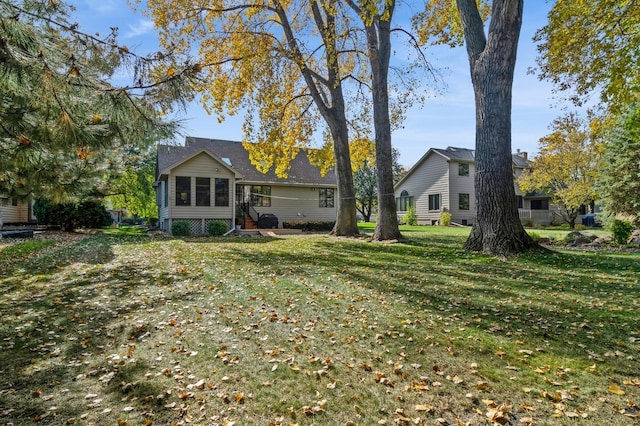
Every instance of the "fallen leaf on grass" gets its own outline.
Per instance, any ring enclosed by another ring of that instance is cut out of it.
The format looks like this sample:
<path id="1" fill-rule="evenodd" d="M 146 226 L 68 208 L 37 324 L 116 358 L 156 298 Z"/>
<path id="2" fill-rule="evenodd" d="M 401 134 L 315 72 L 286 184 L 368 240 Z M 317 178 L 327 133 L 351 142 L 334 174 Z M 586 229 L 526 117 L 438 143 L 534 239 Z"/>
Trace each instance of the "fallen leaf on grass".
<path id="1" fill-rule="evenodd" d="M 625 393 L 619 386 L 615 385 L 610 385 L 608 388 L 609 392 L 610 392 L 617 395 L 625 395 Z"/>
<path id="2" fill-rule="evenodd" d="M 435 408 L 431 405 L 427 404 L 419 404 L 415 406 L 415 411 L 420 412 L 430 412 Z"/>
<path id="3" fill-rule="evenodd" d="M 483 391 L 489 390 L 491 389 L 491 385 L 488 383 L 483 381 L 479 381 L 478 383 L 477 381 L 476 387 L 478 390 Z"/>
<path id="4" fill-rule="evenodd" d="M 640 387 L 640 379 L 633 379 L 629 380 L 624 380 L 623 383 L 625 385 L 629 385 L 637 387 Z"/>

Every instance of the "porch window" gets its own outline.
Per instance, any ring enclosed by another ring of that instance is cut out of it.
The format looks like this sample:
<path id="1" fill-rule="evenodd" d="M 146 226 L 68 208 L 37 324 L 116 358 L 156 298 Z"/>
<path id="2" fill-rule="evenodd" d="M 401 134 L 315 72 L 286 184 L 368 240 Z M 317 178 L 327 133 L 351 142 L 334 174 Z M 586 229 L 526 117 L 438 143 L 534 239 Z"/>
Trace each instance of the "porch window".
<path id="1" fill-rule="evenodd" d="M 334 188 L 319 188 L 319 207 L 333 208 L 335 204 Z"/>
<path id="2" fill-rule="evenodd" d="M 220 207 L 229 207 L 229 179 L 223 178 L 215 178 L 215 206 Z"/>
<path id="3" fill-rule="evenodd" d="M 176 206 L 191 206 L 191 178 L 182 176 L 176 176 Z"/>
<path id="4" fill-rule="evenodd" d="M 519 209 L 523 209 L 523 197 L 521 195 L 517 195 L 516 198 L 517 204 L 517 208 Z"/>
<path id="5" fill-rule="evenodd" d="M 459 163 L 458 166 L 458 175 L 461 176 L 469 176 L 469 164 L 467 163 Z"/>
<path id="6" fill-rule="evenodd" d="M 414 197 L 409 195 L 408 191 L 404 190 L 400 193 L 400 197 L 396 198 L 396 205 L 397 211 L 407 211 L 410 207 L 414 207 Z"/>
<path id="7" fill-rule="evenodd" d="M 429 210 L 431 211 L 440 210 L 440 194 L 430 194 L 428 197 Z"/>
<path id="8" fill-rule="evenodd" d="M 470 195 L 467 193 L 460 193 L 459 196 L 459 210 L 469 210 L 470 208 Z"/>
<path id="9" fill-rule="evenodd" d="M 211 206 L 210 198 L 211 200 L 211 179 L 207 177 L 196 177 L 196 206 Z"/>
<path id="10" fill-rule="evenodd" d="M 549 210 L 549 200 L 547 199 L 533 199 L 535 200 L 531 200 L 531 210 Z"/>
<path id="11" fill-rule="evenodd" d="M 264 207 L 271 207 L 271 186 L 251 186 L 251 200 L 253 206 Z"/>

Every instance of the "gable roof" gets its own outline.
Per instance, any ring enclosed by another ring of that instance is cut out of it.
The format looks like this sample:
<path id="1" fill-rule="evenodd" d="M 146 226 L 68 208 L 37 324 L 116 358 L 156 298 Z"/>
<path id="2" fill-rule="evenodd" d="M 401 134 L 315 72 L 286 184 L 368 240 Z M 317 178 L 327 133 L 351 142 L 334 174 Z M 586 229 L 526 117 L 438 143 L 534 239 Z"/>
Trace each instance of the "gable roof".
<path id="1" fill-rule="evenodd" d="M 396 187 L 403 183 L 414 171 L 422 165 L 430 155 L 435 154 L 443 157 L 450 162 L 475 163 L 475 150 L 467 148 L 450 147 L 445 149 L 435 148 L 430 148 L 411 168 L 406 174 L 395 186 Z M 515 167 L 521 168 L 525 168 L 529 167 L 529 162 L 525 157 L 527 153 L 519 153 L 515 154 L 512 154 L 512 162 Z"/>
<path id="2" fill-rule="evenodd" d="M 169 173 L 168 172 L 172 169 L 184 163 L 201 154 L 207 155 L 211 157 L 219 163 L 225 168 L 233 173 L 236 178 L 242 178 L 242 175 L 238 171 L 234 169 L 221 158 L 210 151 L 206 149 L 197 149 L 185 150 L 184 147 L 167 145 L 158 145 L 158 155 L 157 159 L 158 163 L 158 175 Z M 162 166 L 160 164 L 160 158 L 164 159 Z M 173 158 L 173 163 L 168 161 Z M 163 150 L 163 155 L 159 154 Z"/>
<path id="3" fill-rule="evenodd" d="M 329 170 L 323 177 L 320 173 L 320 168 L 311 164 L 307 155 L 307 151 L 303 149 L 298 154 L 291 162 L 291 167 L 286 178 L 281 178 L 276 175 L 273 168 L 266 174 L 261 173 L 251 164 L 248 153 L 244 148 L 241 142 L 224 140 L 201 138 L 187 137 L 184 146 L 158 145 L 157 165 L 159 174 L 193 157 L 195 153 L 207 152 L 219 161 L 242 176 L 241 181 L 246 183 L 267 184 L 280 184 L 336 186 L 336 177 L 333 169 Z"/>

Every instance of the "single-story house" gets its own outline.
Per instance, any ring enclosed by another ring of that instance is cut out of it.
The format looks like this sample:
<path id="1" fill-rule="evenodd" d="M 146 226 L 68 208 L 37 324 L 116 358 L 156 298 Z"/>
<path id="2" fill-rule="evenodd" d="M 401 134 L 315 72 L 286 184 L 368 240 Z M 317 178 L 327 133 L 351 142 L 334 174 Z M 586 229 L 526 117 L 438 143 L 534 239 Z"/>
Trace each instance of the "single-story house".
<path id="1" fill-rule="evenodd" d="M 475 150 L 464 148 L 448 147 L 445 149 L 431 148 L 423 156 L 395 186 L 395 194 L 399 219 L 405 214 L 410 206 L 414 207 L 419 224 L 435 225 L 439 223 L 441 213 L 445 210 L 452 214 L 452 222 L 462 225 L 470 225 L 474 223 L 476 200 L 474 184 L 475 170 Z M 550 204 L 549 197 L 543 194 L 523 194 L 515 183 L 515 190 L 520 217 L 523 223 L 546 224 L 553 222 L 555 207 Z M 518 176 L 529 167 L 527 153 L 519 151 L 512 156 L 514 177 Z"/>
<path id="2" fill-rule="evenodd" d="M 272 168 L 266 175 L 260 172 L 251 164 L 248 153 L 241 142 L 201 138 L 187 137 L 184 146 L 162 144 L 157 146 L 156 180 L 154 184 L 159 214 L 158 227 L 169 232 L 174 221 L 189 221 L 192 234 L 205 234 L 209 222 L 220 220 L 226 222 L 230 229 L 258 227 L 262 228 L 283 227 L 283 222 L 335 221 L 337 212 L 337 180 L 333 169 L 322 175 L 319 168 L 310 163 L 306 150 L 301 150 L 291 163 L 287 178 L 278 177 Z"/>

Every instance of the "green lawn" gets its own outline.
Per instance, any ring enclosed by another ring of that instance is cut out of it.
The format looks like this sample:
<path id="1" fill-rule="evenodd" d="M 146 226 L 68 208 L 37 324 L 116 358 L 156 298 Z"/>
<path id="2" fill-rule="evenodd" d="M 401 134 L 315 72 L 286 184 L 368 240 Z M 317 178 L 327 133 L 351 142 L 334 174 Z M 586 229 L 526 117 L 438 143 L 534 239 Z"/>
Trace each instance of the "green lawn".
<path id="1" fill-rule="evenodd" d="M 322 235 L 269 238 L 174 238 L 140 235 L 98 235 L 62 244 L 15 248 L 23 243 L 0 247 L 0 262 L 10 249 L 21 255 L 0 267 L 0 338 L 0 422 L 17 424 L 89 424 L 310 425 L 473 425 L 496 424 L 525 425 L 633 425 L 639 423 L 640 387 L 640 253 L 562 250 L 502 260 L 460 250 L 469 228 L 413 227 L 401 229 L 406 240 L 396 244 L 372 243 L 362 239 L 331 238 Z"/>

